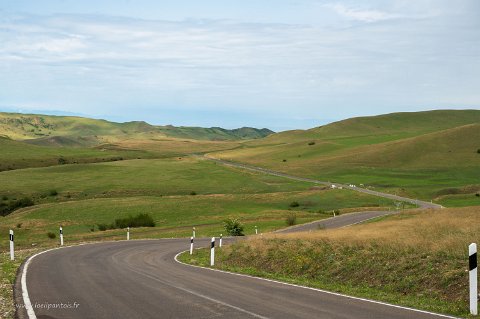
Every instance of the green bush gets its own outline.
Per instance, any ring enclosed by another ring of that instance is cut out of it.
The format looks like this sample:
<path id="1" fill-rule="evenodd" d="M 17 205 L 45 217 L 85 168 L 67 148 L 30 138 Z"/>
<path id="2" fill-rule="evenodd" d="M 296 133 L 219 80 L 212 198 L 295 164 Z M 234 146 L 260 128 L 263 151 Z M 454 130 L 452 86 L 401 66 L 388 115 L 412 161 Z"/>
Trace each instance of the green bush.
<path id="1" fill-rule="evenodd" d="M 134 217 L 130 216 L 126 218 L 124 218 L 116 219 L 114 224 L 115 228 L 140 227 L 155 227 L 155 223 L 153 219 L 149 214 L 145 213 L 141 213 Z"/>
<path id="2" fill-rule="evenodd" d="M 309 146 L 314 145 L 317 144 L 313 141 L 309 142 L 308 145 L 311 145 Z"/>
<path id="3" fill-rule="evenodd" d="M 296 225 L 297 219 L 297 217 L 295 213 L 290 213 L 292 214 L 287 215 L 286 220 L 285 219 L 287 226 L 291 226 Z"/>
<path id="4" fill-rule="evenodd" d="M 478 148 L 477 153 L 480 154 L 480 149 L 479 150 Z"/>
<path id="5" fill-rule="evenodd" d="M 244 236 L 244 232 L 243 234 L 244 229 L 243 225 L 236 219 L 229 219 L 224 221 L 224 228 L 226 232 L 229 236 Z"/>
<path id="6" fill-rule="evenodd" d="M 56 238 L 56 234 L 52 232 L 48 232 L 47 235 L 50 239 L 52 239 Z"/>
<path id="7" fill-rule="evenodd" d="M 299 202 L 295 201 L 294 201 L 292 202 L 291 202 L 289 206 L 293 208 L 294 207 L 299 207 L 300 206 Z"/>
<path id="8" fill-rule="evenodd" d="M 22 223 L 17 223 L 16 227 L 19 228 L 23 227 L 22 226 Z"/>
<path id="9" fill-rule="evenodd" d="M 13 199 L 8 202 L 8 203 L 4 202 L 0 203 L 0 214 L 1 216 L 5 216 L 11 213 L 17 209 L 34 205 L 34 203 L 32 199 L 27 197 L 25 197 L 18 200 Z"/>
<path id="10" fill-rule="evenodd" d="M 192 195 L 193 196 L 198 194 L 194 191 L 193 191 L 189 193 L 191 194 L 189 195 Z"/>
<path id="11" fill-rule="evenodd" d="M 68 163 L 66 159 L 62 158 L 58 158 L 58 160 L 57 160 L 59 165 L 63 165 Z"/>
<path id="12" fill-rule="evenodd" d="M 57 196 L 58 194 L 59 193 L 55 190 L 50 190 L 49 193 L 50 196 Z"/>
<path id="13" fill-rule="evenodd" d="M 101 231 L 105 231 L 109 229 L 113 229 L 114 227 L 114 225 L 113 224 L 107 225 L 109 224 L 100 223 L 102 224 L 97 224 L 98 229 Z"/>

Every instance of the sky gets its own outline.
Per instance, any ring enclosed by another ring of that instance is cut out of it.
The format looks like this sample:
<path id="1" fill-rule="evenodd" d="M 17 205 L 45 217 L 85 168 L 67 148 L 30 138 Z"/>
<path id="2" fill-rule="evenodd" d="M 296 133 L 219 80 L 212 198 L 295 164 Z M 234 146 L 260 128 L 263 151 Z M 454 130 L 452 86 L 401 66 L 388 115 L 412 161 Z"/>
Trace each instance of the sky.
<path id="1" fill-rule="evenodd" d="M 314 127 L 345 118 L 397 112 L 437 109 L 480 109 L 480 0 L 386 0 L 352 1 L 318 0 L 88 0 L 0 0 L 0 111 L 33 112 L 80 115 L 117 121 L 143 120 L 152 124 L 234 128 L 248 126 L 281 130 Z"/>

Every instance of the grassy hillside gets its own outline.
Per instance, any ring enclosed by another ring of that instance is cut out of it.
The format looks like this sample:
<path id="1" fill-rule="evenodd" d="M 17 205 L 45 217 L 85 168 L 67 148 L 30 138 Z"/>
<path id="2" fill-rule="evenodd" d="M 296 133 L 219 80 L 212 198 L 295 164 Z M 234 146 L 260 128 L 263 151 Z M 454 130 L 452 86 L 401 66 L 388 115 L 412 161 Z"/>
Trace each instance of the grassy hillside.
<path id="1" fill-rule="evenodd" d="M 439 211 L 420 211 L 404 213 L 385 218 L 381 221 L 334 230 L 323 230 L 301 234 L 263 236 L 217 250 L 215 267 L 223 269 L 266 277 L 384 301 L 443 313 L 466 316 L 468 311 L 468 245 L 472 242 L 480 242 L 479 207 L 457 209 L 446 209 Z M 209 253 L 206 249 L 195 252 L 193 257 L 187 254 L 182 255 L 182 261 L 208 266 Z"/>
<path id="2" fill-rule="evenodd" d="M 143 139 L 171 137 L 204 140 L 234 140 L 264 137 L 274 132 L 267 129 L 244 128 L 233 130 L 218 128 L 185 127 L 163 126 L 154 126 L 142 121 L 136 121 L 124 123 L 117 123 L 106 121 L 79 117 L 8 113 L 0 113 L 0 135 L 6 136 L 16 140 L 31 140 L 30 143 L 51 146 L 89 146 L 118 141 L 127 138 Z"/>
<path id="3" fill-rule="evenodd" d="M 100 239 L 117 239 L 124 238 L 125 230 L 117 230 L 99 231 L 97 224 L 110 224 L 116 219 L 144 213 L 150 214 L 156 223 L 155 228 L 138 228 L 131 231 L 135 238 L 184 237 L 191 236 L 192 226 L 196 226 L 198 236 L 217 236 L 224 232 L 223 221 L 228 218 L 238 218 L 245 226 L 245 234 L 252 234 L 256 225 L 262 233 L 288 226 L 285 221 L 286 216 L 292 212 L 296 213 L 298 224 L 332 216 L 331 210 L 336 209 L 376 207 L 380 206 L 387 207 L 393 205 L 391 201 L 349 191 L 331 190 L 304 190 L 283 192 L 250 194 L 232 193 L 205 195 L 146 196 L 132 196 L 121 198 L 96 198 L 55 203 L 49 203 L 23 209 L 1 219 L 0 232 L 8 232 L 8 229 L 16 229 L 16 244 L 21 248 L 32 244 L 41 245 L 57 244 L 57 240 L 52 240 L 47 237 L 48 232 L 57 233 L 59 225 L 62 225 L 69 242 Z M 0 241 L 1 249 L 7 248 L 8 238 Z M 289 205 L 294 201 L 301 202 L 302 206 L 293 208 Z M 222 192 L 233 192 L 228 187 Z"/>
<path id="4" fill-rule="evenodd" d="M 63 163 L 86 163 L 112 161 L 137 158 L 146 158 L 155 157 L 154 153 L 143 150 L 112 149 L 76 148 L 69 148 L 47 147 L 32 145 L 20 141 L 16 141 L 0 137 L 0 171 L 11 170 L 29 167 L 40 167 L 56 165 Z"/>
<path id="5" fill-rule="evenodd" d="M 274 134 L 264 139 L 243 143 L 243 147 L 211 154 L 219 158 L 252 164 L 298 175 L 328 180 L 358 184 L 367 184 L 371 187 L 428 200 L 433 199 L 443 203 L 451 203 L 449 199 L 439 196 L 446 189 L 453 188 L 474 189 L 480 179 L 480 155 L 478 151 L 480 147 L 480 111 L 468 110 L 464 111 L 437 111 L 413 113 L 398 113 L 379 116 L 349 119 L 306 131 L 291 131 Z M 475 192 L 470 192 L 471 198 L 464 203 L 480 205 L 474 201 Z M 464 199 L 457 197 L 456 205 L 461 204 Z"/>

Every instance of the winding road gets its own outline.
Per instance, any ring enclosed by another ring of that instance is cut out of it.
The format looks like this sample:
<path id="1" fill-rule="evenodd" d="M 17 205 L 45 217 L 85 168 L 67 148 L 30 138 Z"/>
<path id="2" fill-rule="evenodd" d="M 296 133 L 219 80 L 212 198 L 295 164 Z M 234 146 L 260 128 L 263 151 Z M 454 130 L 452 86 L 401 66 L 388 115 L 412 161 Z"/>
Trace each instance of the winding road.
<path id="1" fill-rule="evenodd" d="M 41 319 L 66 318 L 113 318 L 117 319 L 154 318 L 340 318 L 390 319 L 411 318 L 425 319 L 450 317 L 382 303 L 279 282 L 182 264 L 176 260 L 177 254 L 189 248 L 189 239 L 161 239 L 157 240 L 137 240 L 97 243 L 53 249 L 33 256 L 22 265 L 15 286 L 15 294 L 18 318 Z M 286 233 L 311 230 L 320 228 L 336 228 L 348 226 L 394 212 L 374 211 L 347 214 L 311 223 L 291 227 L 280 231 Z M 248 166 L 215 160 L 223 164 L 309 182 L 330 185 L 329 183 L 297 177 Z M 209 247 L 210 240 L 205 238 L 196 240 L 195 247 Z M 414 200 L 376 192 L 374 195 L 412 202 Z M 426 202 L 414 201 L 423 208 L 437 208 L 440 206 Z M 357 191 L 373 192 L 358 188 L 351 188 Z M 226 238 L 226 242 L 234 240 Z"/>

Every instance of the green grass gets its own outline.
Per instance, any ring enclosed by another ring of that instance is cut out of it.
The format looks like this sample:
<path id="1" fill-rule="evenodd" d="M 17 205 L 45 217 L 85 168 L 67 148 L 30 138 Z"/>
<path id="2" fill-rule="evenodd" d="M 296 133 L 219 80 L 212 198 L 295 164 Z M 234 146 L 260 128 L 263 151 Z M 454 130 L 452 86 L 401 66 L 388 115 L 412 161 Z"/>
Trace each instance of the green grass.
<path id="1" fill-rule="evenodd" d="M 17 250 L 15 256 L 15 260 L 11 262 L 9 253 L 1 253 L 0 256 L 0 318 L 9 319 L 13 319 L 15 314 L 15 307 L 13 299 L 13 286 L 15 282 L 17 271 L 20 266 L 27 257 L 39 251 L 39 249 L 29 249 L 27 250 Z"/>
<path id="2" fill-rule="evenodd" d="M 58 233 L 58 226 L 63 225 L 65 236 L 69 240 L 88 240 L 92 237 L 115 236 L 123 237 L 124 230 L 110 230 L 100 233 L 97 224 L 109 224 L 120 218 L 146 213 L 152 216 L 156 224 L 155 228 L 139 228 L 136 232 L 154 237 L 185 237 L 190 235 L 192 226 L 199 227 L 199 236 L 217 235 L 223 231 L 223 221 L 228 218 L 239 218 L 246 226 L 246 234 L 253 234 L 255 224 L 264 232 L 286 227 L 285 218 L 290 212 L 296 212 L 298 224 L 332 216 L 330 210 L 354 207 L 392 207 L 392 201 L 346 190 L 307 190 L 269 193 L 245 194 L 184 195 L 180 196 L 111 198 L 94 199 L 45 204 L 27 208 L 2 218 L 0 233 L 15 229 L 17 245 L 25 246 L 43 243 L 58 242 L 47 237 L 48 232 Z M 289 207 L 292 201 L 298 201 L 301 206 L 293 208 Z M 1 240 L 1 246 L 5 248 L 9 241 Z M 22 223 L 21 228 L 16 228 L 17 223 Z M 92 226 L 95 231 L 91 232 Z"/>
<path id="3" fill-rule="evenodd" d="M 59 159 L 63 158 L 69 163 L 86 163 L 110 161 L 122 159 L 147 158 L 154 157 L 154 155 L 146 151 L 138 150 L 104 150 L 89 148 L 75 148 L 67 147 L 63 148 L 57 147 L 51 147 L 32 145 L 23 142 L 10 140 L 0 137 L 0 167 L 0 171 L 11 170 L 32 167 L 42 167 L 55 165 L 59 165 Z"/>
<path id="4" fill-rule="evenodd" d="M 300 182 L 290 181 L 286 179 L 227 167 L 210 162 L 193 158 L 181 159 L 134 160 L 92 164 L 65 165 L 43 168 L 36 168 L 1 172 L 2 185 L 0 189 L 0 196 L 16 197 L 27 196 L 35 198 L 36 202 L 42 202 L 103 197 L 121 197 L 153 195 L 157 196 L 170 195 L 187 195 L 193 191 L 199 194 L 250 193 L 258 193 L 301 190 L 308 188 L 311 184 Z M 55 189 L 59 194 L 54 197 L 48 195 Z"/>

